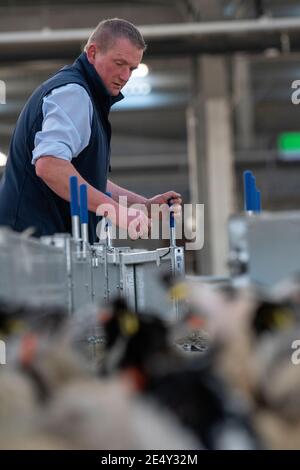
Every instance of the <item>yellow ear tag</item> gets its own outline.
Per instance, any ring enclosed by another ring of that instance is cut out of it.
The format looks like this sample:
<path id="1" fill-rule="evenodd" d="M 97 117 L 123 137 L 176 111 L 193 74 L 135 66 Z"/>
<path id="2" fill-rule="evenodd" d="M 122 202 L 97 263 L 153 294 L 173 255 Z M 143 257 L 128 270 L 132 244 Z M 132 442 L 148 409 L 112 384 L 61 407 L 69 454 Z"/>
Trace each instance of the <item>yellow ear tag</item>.
<path id="1" fill-rule="evenodd" d="M 135 334 L 139 329 L 139 322 L 137 316 L 133 314 L 130 312 L 125 312 L 123 313 L 119 323 L 121 331 L 124 336 L 131 336 Z"/>
<path id="2" fill-rule="evenodd" d="M 273 322 L 275 326 L 279 329 L 284 329 L 289 327 L 293 325 L 294 321 L 292 312 L 288 309 L 282 308 L 283 309 L 278 309 L 274 312 L 273 317 Z"/>
<path id="3" fill-rule="evenodd" d="M 182 300 L 186 298 L 187 294 L 187 288 L 186 284 L 182 282 L 175 285 L 169 290 L 169 292 L 171 299 L 176 300 Z"/>

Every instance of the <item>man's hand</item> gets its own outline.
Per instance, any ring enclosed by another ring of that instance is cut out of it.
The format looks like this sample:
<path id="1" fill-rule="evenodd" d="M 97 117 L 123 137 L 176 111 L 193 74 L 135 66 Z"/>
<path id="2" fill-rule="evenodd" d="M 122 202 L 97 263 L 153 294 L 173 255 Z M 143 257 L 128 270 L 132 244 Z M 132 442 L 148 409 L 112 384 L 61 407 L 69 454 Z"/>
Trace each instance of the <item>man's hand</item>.
<path id="1" fill-rule="evenodd" d="M 143 211 L 129 208 L 128 213 L 128 232 L 132 240 L 137 240 L 135 239 L 142 238 L 147 239 L 151 228 L 151 222 L 148 218 Z"/>
<path id="2" fill-rule="evenodd" d="M 172 191 L 168 191 L 168 192 L 154 196 L 154 197 L 148 199 L 147 204 L 148 214 L 151 215 L 151 205 L 154 204 L 166 204 L 171 203 L 170 211 L 173 211 L 175 217 L 180 215 L 182 210 L 181 206 L 182 200 L 181 196 L 179 193 Z"/>

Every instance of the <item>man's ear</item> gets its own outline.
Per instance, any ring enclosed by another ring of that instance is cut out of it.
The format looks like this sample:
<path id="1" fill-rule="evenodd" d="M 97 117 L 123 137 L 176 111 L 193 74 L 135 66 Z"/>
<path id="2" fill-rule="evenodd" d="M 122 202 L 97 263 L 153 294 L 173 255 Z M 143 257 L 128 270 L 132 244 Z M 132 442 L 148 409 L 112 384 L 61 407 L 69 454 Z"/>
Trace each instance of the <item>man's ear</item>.
<path id="1" fill-rule="evenodd" d="M 97 51 L 97 47 L 96 45 L 92 43 L 87 48 L 86 52 L 88 60 L 91 64 L 94 64 L 95 60 L 96 53 Z"/>

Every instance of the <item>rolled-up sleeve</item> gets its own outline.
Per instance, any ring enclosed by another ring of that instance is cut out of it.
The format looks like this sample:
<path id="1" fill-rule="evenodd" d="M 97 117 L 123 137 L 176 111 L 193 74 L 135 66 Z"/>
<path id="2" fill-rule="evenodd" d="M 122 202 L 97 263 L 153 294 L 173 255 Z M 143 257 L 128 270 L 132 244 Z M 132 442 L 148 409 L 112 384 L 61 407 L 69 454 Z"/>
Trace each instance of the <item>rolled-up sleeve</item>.
<path id="1" fill-rule="evenodd" d="M 42 112 L 43 110 L 43 118 L 42 129 L 36 133 L 34 143 L 35 146 L 32 153 L 32 164 L 35 164 L 37 160 L 41 157 L 50 155 L 65 160 L 70 161 L 78 156 L 80 153 L 89 143 L 91 132 L 91 125 L 93 113 L 93 107 L 89 96 L 87 92 L 82 86 L 73 83 L 55 89 L 43 99 Z"/>

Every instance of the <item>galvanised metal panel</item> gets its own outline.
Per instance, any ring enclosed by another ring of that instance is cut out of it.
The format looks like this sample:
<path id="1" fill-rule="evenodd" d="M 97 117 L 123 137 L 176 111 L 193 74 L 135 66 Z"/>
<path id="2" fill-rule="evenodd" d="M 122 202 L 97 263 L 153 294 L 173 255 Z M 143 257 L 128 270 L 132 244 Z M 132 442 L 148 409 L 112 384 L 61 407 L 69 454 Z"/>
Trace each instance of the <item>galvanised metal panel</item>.
<path id="1" fill-rule="evenodd" d="M 179 318 L 180 314 L 180 309 L 178 303 L 169 298 L 163 282 L 163 275 L 171 275 L 175 273 L 179 274 L 183 274 L 184 270 L 184 260 L 182 248 L 176 247 L 174 249 L 166 248 L 152 251 L 132 250 L 127 253 L 122 253 L 120 260 L 122 272 L 122 279 L 124 295 L 129 301 L 130 305 L 135 307 L 136 311 L 147 311 L 156 313 L 168 321 L 173 321 Z"/>
<path id="2" fill-rule="evenodd" d="M 63 249 L 51 246 L 47 246 L 32 238 L 26 238 L 7 229 L 0 229 L 0 296 L 5 300 L 20 303 L 30 303 L 34 305 L 60 305 L 68 308 L 68 283 L 67 268 Z"/>
<path id="3" fill-rule="evenodd" d="M 73 310 L 78 309 L 92 302 L 93 298 L 92 294 L 93 290 L 92 285 L 92 267 L 91 254 L 90 250 L 86 250 L 85 254 L 79 253 L 76 246 L 72 246 L 71 251 L 71 284 L 72 290 Z"/>
<path id="4" fill-rule="evenodd" d="M 238 277 L 244 277 L 247 282 L 264 287 L 271 286 L 279 282 L 288 276 L 300 271 L 300 211 L 288 211 L 273 213 L 264 212 L 258 215 L 245 215 L 238 217 L 233 217 L 229 222 L 229 232 L 230 246 L 229 261 L 231 268 L 231 274 Z"/>

